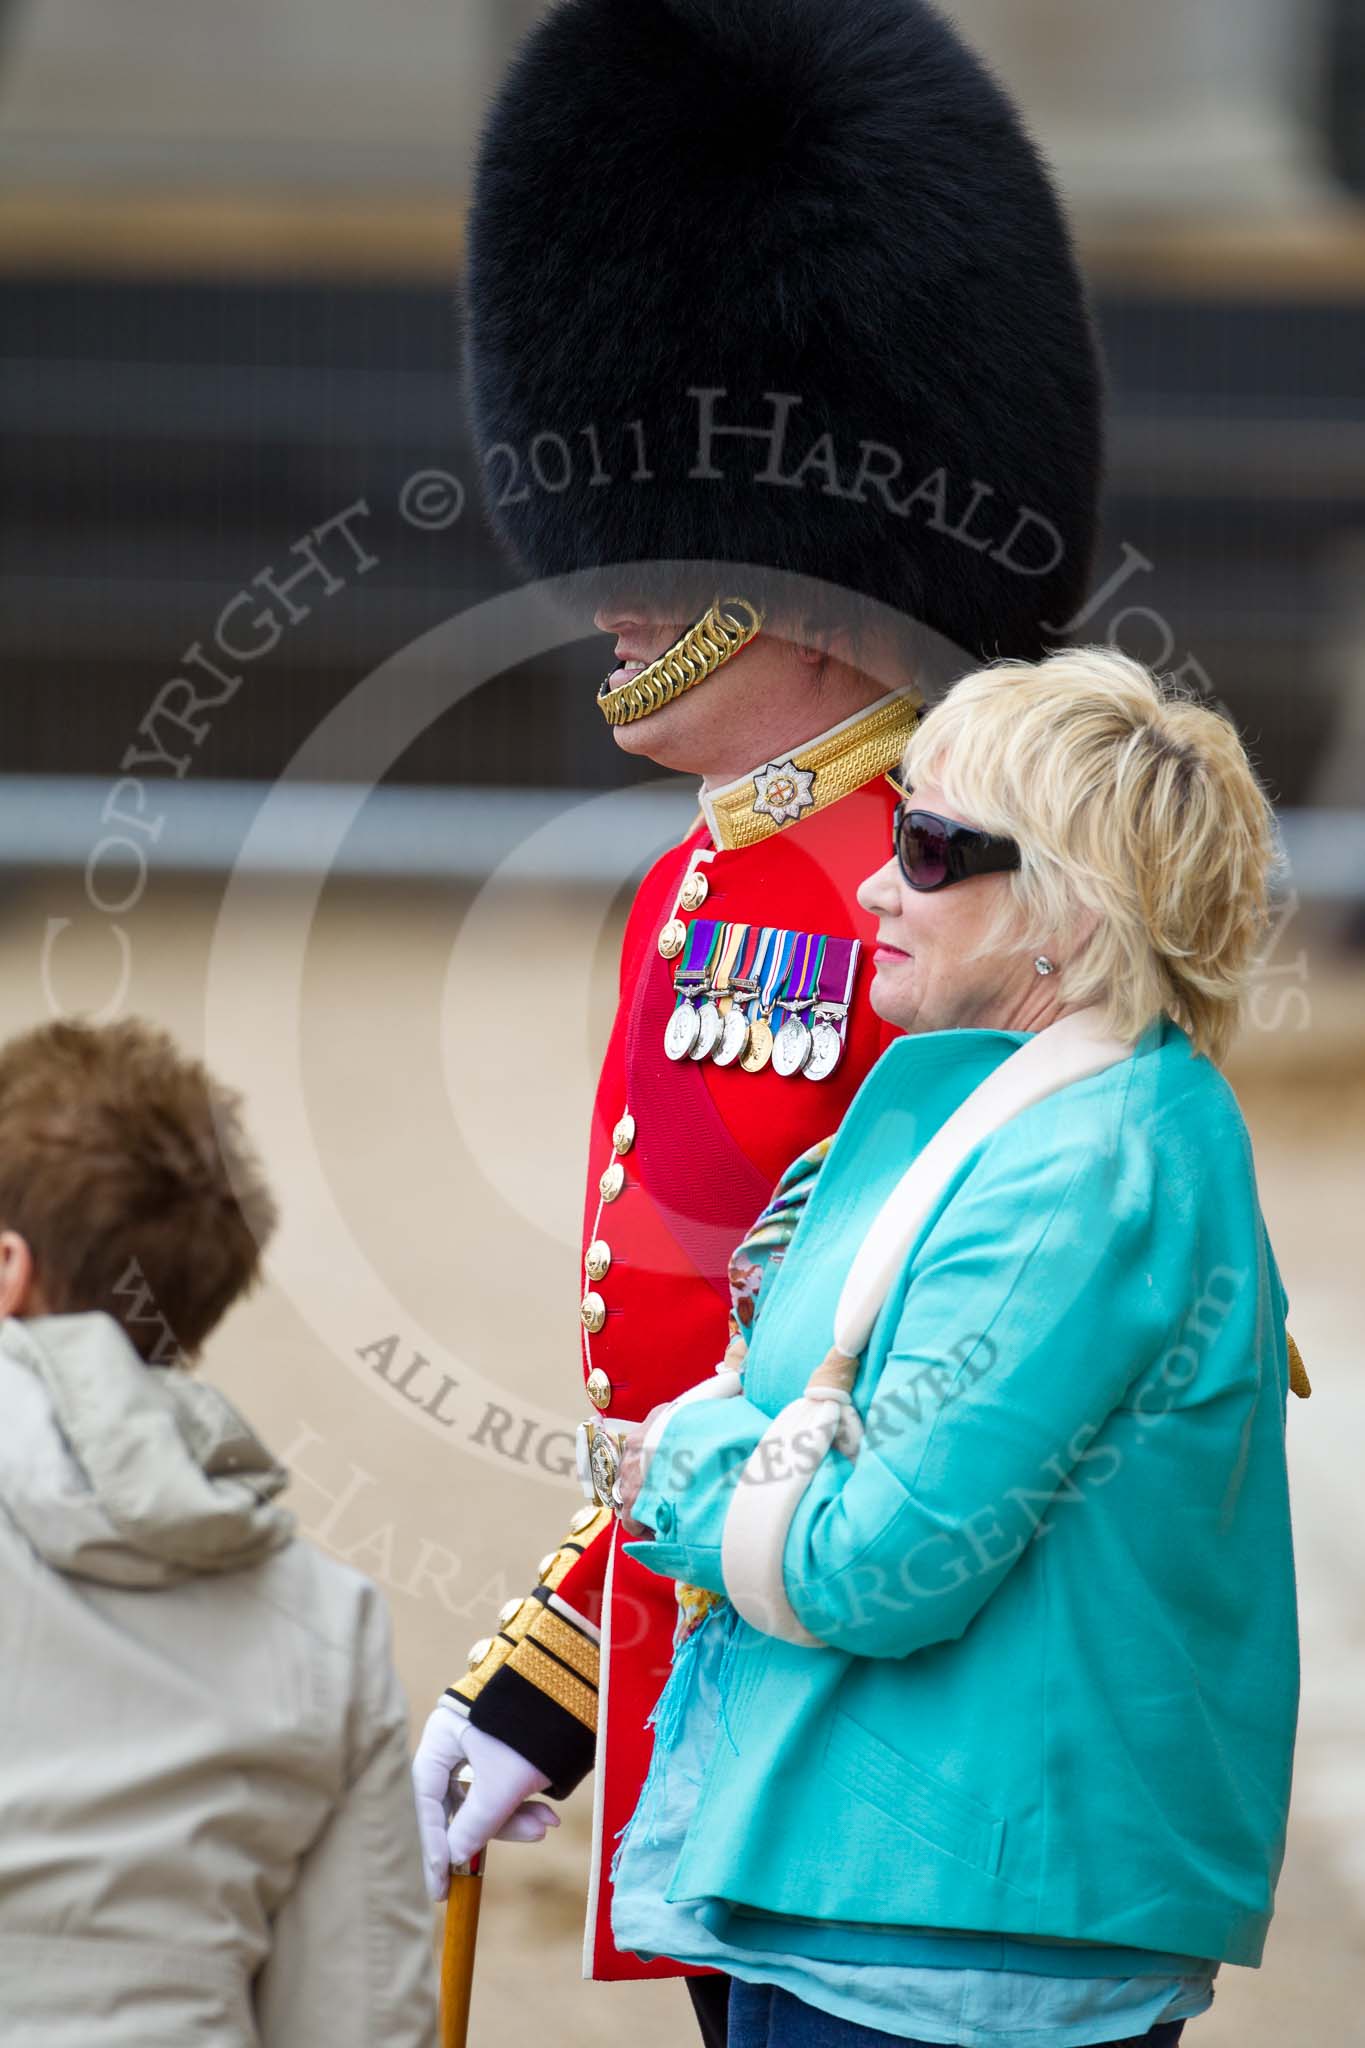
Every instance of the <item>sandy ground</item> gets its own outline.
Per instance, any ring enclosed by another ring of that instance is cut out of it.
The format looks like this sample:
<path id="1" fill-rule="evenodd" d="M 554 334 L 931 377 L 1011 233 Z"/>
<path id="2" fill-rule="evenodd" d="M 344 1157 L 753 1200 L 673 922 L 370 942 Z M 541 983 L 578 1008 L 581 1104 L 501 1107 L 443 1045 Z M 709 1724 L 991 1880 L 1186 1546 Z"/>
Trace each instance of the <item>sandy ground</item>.
<path id="1" fill-rule="evenodd" d="M 41 877 L 0 897 L 0 1029 L 111 1001 L 158 1018 L 247 1093 L 249 1118 L 286 1212 L 265 1285 L 212 1340 L 204 1370 L 236 1397 L 294 1469 L 297 1512 L 316 1541 L 383 1582 L 416 1725 L 507 1594 L 523 1590 L 579 1500 L 562 1455 L 581 1403 L 576 1341 L 577 1237 L 588 1101 L 610 1010 L 620 904 L 590 890 L 447 892 L 345 884 L 312 899 L 300 886 L 258 882 L 231 892 L 162 875 L 122 919 L 95 911 L 76 876 Z M 1289 1848 L 1263 1969 L 1224 1969 L 1213 2011 L 1186 2031 L 1199 2048 L 1333 2047 L 1359 2038 L 1365 2004 L 1365 1523 L 1359 1467 L 1365 1388 L 1359 1368 L 1361 1164 L 1365 1151 L 1365 974 L 1348 972 L 1323 943 L 1292 936 L 1280 975 L 1268 977 L 1234 1071 L 1254 1135 L 1263 1198 L 1316 1395 L 1289 1414 L 1303 1628 L 1304 1702 Z M 648 2036 L 656 2048 L 690 2048 L 696 2036 L 682 1985 L 600 1986 L 580 1980 L 579 1950 L 590 1809 L 585 1787 L 543 1845 L 495 1847 L 485 1890 L 473 2038 L 591 2048 Z"/>

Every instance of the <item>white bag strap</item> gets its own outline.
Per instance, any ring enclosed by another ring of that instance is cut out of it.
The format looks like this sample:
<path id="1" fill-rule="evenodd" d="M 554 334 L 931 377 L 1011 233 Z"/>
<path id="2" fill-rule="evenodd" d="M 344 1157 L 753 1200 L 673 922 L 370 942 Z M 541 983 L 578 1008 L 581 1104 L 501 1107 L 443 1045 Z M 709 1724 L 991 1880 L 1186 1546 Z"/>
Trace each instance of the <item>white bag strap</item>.
<path id="1" fill-rule="evenodd" d="M 850 1400 L 859 1360 L 878 1316 L 925 1221 L 944 1188 L 972 1150 L 1023 1109 L 1130 1056 L 1133 1045 L 1102 1034 L 1097 1011 L 1089 1007 L 1066 1015 L 1021 1045 L 966 1098 L 925 1145 L 883 1203 L 845 1279 L 834 1317 L 834 1344 L 802 1394 L 776 1415 L 738 1476 L 722 1530 L 721 1567 L 727 1594 L 744 1619 L 765 1633 L 808 1648 L 824 1646 L 799 1622 L 786 1596 L 783 1572 L 784 1545 L 797 1507 L 814 1472 L 837 1437 L 848 1455 L 856 1455 L 862 1429 Z"/>

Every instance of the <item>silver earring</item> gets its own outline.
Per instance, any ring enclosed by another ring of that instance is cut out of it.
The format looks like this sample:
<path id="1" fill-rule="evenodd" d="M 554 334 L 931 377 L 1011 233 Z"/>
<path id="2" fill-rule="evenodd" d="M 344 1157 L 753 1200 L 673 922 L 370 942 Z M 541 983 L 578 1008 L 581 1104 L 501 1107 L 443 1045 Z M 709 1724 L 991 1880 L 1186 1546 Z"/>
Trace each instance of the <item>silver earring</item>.
<path id="1" fill-rule="evenodd" d="M 1055 970 L 1055 964 L 1046 955 L 1039 955 L 1034 960 L 1033 965 L 1036 973 L 1040 976 L 1046 976 L 1052 974 Z"/>

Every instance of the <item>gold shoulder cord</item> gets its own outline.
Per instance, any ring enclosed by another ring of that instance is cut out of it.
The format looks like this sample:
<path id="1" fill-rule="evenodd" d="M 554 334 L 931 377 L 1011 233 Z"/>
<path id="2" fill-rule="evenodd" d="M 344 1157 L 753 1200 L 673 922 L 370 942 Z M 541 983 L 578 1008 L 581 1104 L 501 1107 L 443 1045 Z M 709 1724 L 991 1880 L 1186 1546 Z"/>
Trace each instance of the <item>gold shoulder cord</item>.
<path id="1" fill-rule="evenodd" d="M 607 722 L 615 727 L 647 716 L 708 677 L 756 636 L 764 623 L 764 612 L 741 598 L 717 599 L 702 618 L 634 678 L 610 690 L 604 681 L 596 700 Z M 729 605 L 748 615 L 747 623 L 730 615 L 721 607 Z"/>

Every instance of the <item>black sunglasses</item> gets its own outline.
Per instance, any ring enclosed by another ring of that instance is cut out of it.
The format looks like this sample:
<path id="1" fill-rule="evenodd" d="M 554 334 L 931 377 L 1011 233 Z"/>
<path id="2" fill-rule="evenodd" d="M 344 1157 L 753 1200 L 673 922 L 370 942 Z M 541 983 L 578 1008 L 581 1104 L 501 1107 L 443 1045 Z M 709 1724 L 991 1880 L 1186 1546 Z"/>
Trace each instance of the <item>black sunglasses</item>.
<path id="1" fill-rule="evenodd" d="M 967 825 L 900 802 L 893 813 L 893 846 L 901 873 L 910 888 L 924 893 L 979 875 L 1017 870 L 1021 865 L 1018 845 L 1011 839 L 993 836 Z"/>

